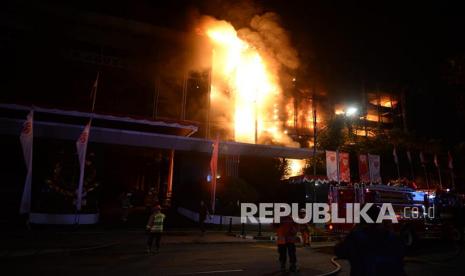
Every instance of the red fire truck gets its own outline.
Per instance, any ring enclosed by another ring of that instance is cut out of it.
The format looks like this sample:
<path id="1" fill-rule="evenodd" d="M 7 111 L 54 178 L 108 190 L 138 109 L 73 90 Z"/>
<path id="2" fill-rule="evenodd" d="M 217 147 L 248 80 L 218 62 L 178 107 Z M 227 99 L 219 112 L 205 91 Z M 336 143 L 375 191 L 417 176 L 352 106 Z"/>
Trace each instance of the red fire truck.
<path id="1" fill-rule="evenodd" d="M 376 205 L 380 205 L 384 203 L 391 203 L 396 214 L 398 222 L 392 225 L 393 229 L 400 234 L 406 246 L 412 246 L 417 238 L 429 231 L 431 227 L 429 222 L 434 215 L 434 208 L 429 208 L 431 205 L 427 193 L 415 190 L 407 187 L 403 187 L 383 185 L 356 185 L 352 186 L 329 186 L 328 199 L 329 203 L 337 203 L 338 209 L 338 217 L 346 217 L 346 203 L 359 203 L 362 205 L 365 203 L 372 203 Z M 354 223 L 344 223 L 340 224 L 328 224 L 327 227 L 330 232 L 340 234 L 348 233 L 355 225 Z"/>

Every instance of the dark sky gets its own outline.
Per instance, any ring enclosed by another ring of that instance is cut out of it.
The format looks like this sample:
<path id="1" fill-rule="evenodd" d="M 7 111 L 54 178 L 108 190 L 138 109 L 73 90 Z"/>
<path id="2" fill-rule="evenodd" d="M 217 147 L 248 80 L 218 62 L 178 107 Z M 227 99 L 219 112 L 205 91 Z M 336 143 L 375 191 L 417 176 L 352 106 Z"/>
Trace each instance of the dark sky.
<path id="1" fill-rule="evenodd" d="M 369 82 L 407 82 L 424 79 L 429 74 L 434 74 L 440 64 L 447 58 L 464 52 L 464 37 L 462 33 L 465 25 L 465 17 L 461 15 L 462 10 L 458 4 L 449 4 L 444 1 L 433 1 L 436 3 L 407 4 L 403 1 L 364 1 L 355 3 L 351 1 L 305 1 L 279 0 L 257 1 L 193 0 L 105 1 L 74 1 L 82 8 L 180 29 L 188 29 L 190 19 L 196 14 L 205 14 L 232 21 L 236 27 L 243 27 L 253 14 L 271 11 L 278 13 L 282 19 L 282 24 L 288 29 L 294 44 L 298 49 L 303 62 L 314 63 L 316 67 L 329 69 L 332 75 L 340 81 L 350 83 L 363 77 Z"/>
<path id="2" fill-rule="evenodd" d="M 453 4 L 442 1 L 410 3 L 415 1 L 307 1 L 276 0 L 260 1 L 191 0 L 97 1 L 81 1 L 67 2 L 78 8 L 146 22 L 182 30 L 188 29 L 193 17 L 201 14 L 210 15 L 231 21 L 236 27 L 244 27 L 253 15 L 270 11 L 275 12 L 281 16 L 283 26 L 288 30 L 293 44 L 299 52 L 301 61 L 311 70 L 320 72 L 322 80 L 328 85 L 332 93 L 348 96 L 360 93 L 362 80 L 368 89 L 375 88 L 397 90 L 404 89 L 409 91 L 414 125 L 419 131 L 431 136 L 447 131 L 442 121 L 455 115 L 450 107 L 453 98 L 444 97 L 445 84 L 442 78 L 441 69 L 448 59 L 465 54 L 464 34 L 465 18 L 459 4 Z M 431 124 L 437 126 L 432 131 Z"/>

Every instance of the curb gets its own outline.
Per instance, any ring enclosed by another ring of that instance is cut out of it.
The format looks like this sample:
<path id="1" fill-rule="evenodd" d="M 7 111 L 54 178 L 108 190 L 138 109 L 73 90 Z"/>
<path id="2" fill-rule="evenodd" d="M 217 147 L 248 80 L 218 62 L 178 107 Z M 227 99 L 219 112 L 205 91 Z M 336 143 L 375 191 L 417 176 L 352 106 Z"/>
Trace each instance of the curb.
<path id="1" fill-rule="evenodd" d="M 118 242 L 114 243 L 109 243 L 98 245 L 86 247 L 77 248 L 73 248 L 51 249 L 28 249 L 17 251 L 17 252 L 16 255 L 14 250 L 11 252 L 8 251 L 0 257 L 1 258 L 16 258 L 33 256 L 42 255 L 62 253 L 69 253 L 76 252 L 89 251 L 101 249 L 111 247 L 116 245 L 120 243 Z M 32 250 L 32 253 L 24 253 L 26 250 L 26 252 L 31 252 Z M 22 255 L 21 253 L 23 250 Z"/>
<path id="2" fill-rule="evenodd" d="M 173 242 L 163 243 L 162 241 L 162 244 L 169 245 L 189 244 L 236 244 L 253 243 L 258 241 L 251 240 L 249 241 L 214 241 L 210 242 L 206 241 L 198 241 L 180 242 Z"/>
<path id="3" fill-rule="evenodd" d="M 238 234 L 234 235 L 230 235 L 242 239 L 253 240 L 256 242 L 272 242 L 276 240 L 276 237 L 274 236 L 261 236 L 243 235 Z"/>
<path id="4" fill-rule="evenodd" d="M 341 268 L 341 266 L 337 261 L 336 263 L 337 257 L 333 257 L 332 259 L 331 257 L 331 262 L 336 268 L 332 271 L 325 273 L 317 275 L 320 276 L 327 276 L 334 275 L 340 272 Z"/>

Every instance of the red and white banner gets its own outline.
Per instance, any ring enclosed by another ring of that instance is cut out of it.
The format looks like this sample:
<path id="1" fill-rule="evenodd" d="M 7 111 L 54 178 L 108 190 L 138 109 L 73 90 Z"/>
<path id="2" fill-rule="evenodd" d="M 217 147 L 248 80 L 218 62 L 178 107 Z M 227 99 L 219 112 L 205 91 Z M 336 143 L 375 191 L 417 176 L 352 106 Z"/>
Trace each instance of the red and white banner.
<path id="1" fill-rule="evenodd" d="M 377 155 L 368 154 L 369 167 L 370 173 L 370 178 L 372 183 L 381 183 L 380 164 L 380 157 L 381 156 Z"/>
<path id="2" fill-rule="evenodd" d="M 217 173 L 219 149 L 219 137 L 218 135 L 215 141 L 214 140 L 212 155 L 210 163 L 211 176 L 212 194 L 211 204 L 212 212 L 213 213 L 215 212 L 216 192 Z"/>
<path id="3" fill-rule="evenodd" d="M 27 169 L 27 173 L 23 191 L 21 200 L 20 209 L 20 214 L 30 213 L 31 209 L 31 190 L 32 176 L 33 144 L 33 111 L 31 110 L 27 117 L 26 121 L 24 122 L 22 131 L 20 135 L 20 139 L 22 147 L 24 159 L 26 164 Z"/>
<path id="4" fill-rule="evenodd" d="M 365 183 L 369 183 L 370 181 L 370 174 L 368 162 L 368 158 L 366 154 L 360 154 L 358 158 L 358 164 L 359 170 L 360 182 Z"/>
<path id="5" fill-rule="evenodd" d="M 79 182 L 77 192 L 77 197 L 76 206 L 77 210 L 81 210 L 82 198 L 82 194 L 84 178 L 85 168 L 86 154 L 91 123 L 91 119 L 88 124 L 84 127 L 84 129 L 76 143 L 76 145 L 79 161 L 80 167 L 80 171 Z"/>
<path id="6" fill-rule="evenodd" d="M 349 157 L 349 153 L 341 152 L 339 152 L 339 167 L 340 181 L 343 182 L 350 182 L 350 168 Z"/>
<path id="7" fill-rule="evenodd" d="M 338 181 L 338 164 L 337 160 L 338 160 L 336 151 L 326 151 L 326 164 L 327 174 L 328 180 L 333 181 Z"/>

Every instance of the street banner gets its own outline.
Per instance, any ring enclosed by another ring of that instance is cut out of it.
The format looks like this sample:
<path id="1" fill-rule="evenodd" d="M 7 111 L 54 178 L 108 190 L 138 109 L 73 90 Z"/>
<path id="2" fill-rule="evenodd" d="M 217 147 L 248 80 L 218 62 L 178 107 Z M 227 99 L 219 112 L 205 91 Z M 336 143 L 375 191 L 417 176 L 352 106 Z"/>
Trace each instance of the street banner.
<path id="1" fill-rule="evenodd" d="M 452 170 L 453 168 L 453 159 L 451 153 L 450 155 L 450 151 L 448 151 L 448 168 Z"/>
<path id="2" fill-rule="evenodd" d="M 345 182 L 350 182 L 350 168 L 349 157 L 349 153 L 341 152 L 339 152 L 339 167 L 340 181 Z"/>
<path id="3" fill-rule="evenodd" d="M 397 164 L 399 163 L 397 154 L 396 149 L 394 146 L 393 151 L 393 155 L 394 163 Z"/>
<path id="4" fill-rule="evenodd" d="M 327 174 L 328 180 L 333 181 L 338 181 L 338 168 L 337 155 L 336 151 L 326 151 L 326 162 Z"/>
<path id="5" fill-rule="evenodd" d="M 406 152 L 409 163 L 412 164 L 412 157 L 410 151 L 408 151 Z"/>
<path id="6" fill-rule="evenodd" d="M 423 152 L 420 152 L 420 156 L 419 154 L 421 164 L 424 166 L 425 166 L 426 162 L 425 158 L 424 157 Z"/>
<path id="7" fill-rule="evenodd" d="M 213 144 L 213 148 L 212 155 L 210 163 L 211 176 L 212 194 L 211 205 L 213 215 L 215 213 L 216 191 L 217 173 L 219 149 L 219 136 L 217 136 L 217 137 Z"/>
<path id="8" fill-rule="evenodd" d="M 368 154 L 369 166 L 371 183 L 381 183 L 380 166 L 380 157 L 381 156 L 377 155 Z"/>
<path id="9" fill-rule="evenodd" d="M 360 181 L 362 183 L 369 183 L 370 181 L 370 174 L 368 162 L 368 158 L 366 154 L 360 154 L 358 157 L 358 162 Z"/>
<path id="10" fill-rule="evenodd" d="M 90 129 L 91 123 L 91 119 L 88 124 L 84 127 L 84 129 L 76 143 L 76 146 L 79 160 L 80 168 L 79 182 L 77 191 L 77 195 L 76 208 L 79 212 L 81 210 L 82 198 L 82 194 L 84 178 L 85 168 L 86 154 L 87 148 Z"/>
<path id="11" fill-rule="evenodd" d="M 437 159 L 437 154 L 435 154 L 434 157 L 434 163 L 437 168 L 439 168 L 438 157 Z"/>
<path id="12" fill-rule="evenodd" d="M 20 214 L 30 213 L 31 209 L 31 190 L 32 176 L 33 144 L 33 111 L 31 110 L 27 117 L 26 121 L 24 122 L 22 131 L 20 135 L 20 139 L 23 151 L 23 155 L 27 169 L 27 173 L 23 190 L 20 207 Z"/>
<path id="13" fill-rule="evenodd" d="M 434 160 L 433 160 L 435 165 L 437 169 L 439 182 L 440 187 L 442 187 L 442 180 L 441 173 L 438 160 L 437 155 L 436 153 L 434 156 Z"/>

